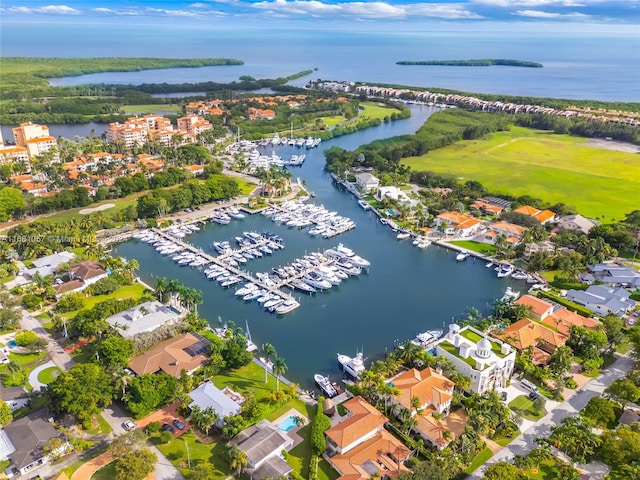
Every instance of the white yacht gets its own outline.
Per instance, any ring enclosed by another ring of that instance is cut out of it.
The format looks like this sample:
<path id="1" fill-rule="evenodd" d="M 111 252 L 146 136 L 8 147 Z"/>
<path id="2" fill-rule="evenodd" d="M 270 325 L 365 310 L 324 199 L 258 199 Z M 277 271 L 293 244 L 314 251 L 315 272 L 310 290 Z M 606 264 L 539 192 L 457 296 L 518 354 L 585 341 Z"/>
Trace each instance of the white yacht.
<path id="1" fill-rule="evenodd" d="M 365 210 L 369 210 L 371 207 L 369 203 L 364 200 L 358 200 L 358 204 Z"/>
<path id="2" fill-rule="evenodd" d="M 509 285 L 506 289 L 504 294 L 501 299 L 503 301 L 514 301 L 519 298 L 520 294 L 520 292 L 518 291 L 514 291 Z"/>
<path id="3" fill-rule="evenodd" d="M 346 355 L 342 354 L 337 355 L 339 364 L 345 373 L 356 379 L 363 373 L 365 369 L 363 356 L 362 352 L 357 352 L 356 357 L 350 357 Z"/>
<path id="4" fill-rule="evenodd" d="M 508 263 L 503 265 L 497 270 L 497 274 L 498 278 L 501 278 L 506 277 L 512 274 L 514 270 L 514 266 Z"/>
<path id="5" fill-rule="evenodd" d="M 427 350 L 433 347 L 436 342 L 443 334 L 443 330 L 428 330 L 428 331 L 420 333 L 413 339 L 409 342 L 422 347 Z"/>
<path id="6" fill-rule="evenodd" d="M 468 252 L 461 252 L 456 255 L 456 261 L 463 261 L 467 259 L 470 255 Z"/>
<path id="7" fill-rule="evenodd" d="M 321 390 L 328 398 L 332 398 L 338 395 L 337 391 L 333 386 L 328 378 L 319 374 L 314 374 L 314 380 L 317 385 Z"/>

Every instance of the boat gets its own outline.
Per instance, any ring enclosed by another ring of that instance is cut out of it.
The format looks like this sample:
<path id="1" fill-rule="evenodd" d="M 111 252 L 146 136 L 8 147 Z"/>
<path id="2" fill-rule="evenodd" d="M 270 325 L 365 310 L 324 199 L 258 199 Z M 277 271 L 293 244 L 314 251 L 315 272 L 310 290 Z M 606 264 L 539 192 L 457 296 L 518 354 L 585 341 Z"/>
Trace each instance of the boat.
<path id="1" fill-rule="evenodd" d="M 356 357 L 350 357 L 346 355 L 342 354 L 337 354 L 338 362 L 343 370 L 347 374 L 355 379 L 358 379 L 365 369 L 363 356 L 362 352 L 357 352 Z"/>
<path id="2" fill-rule="evenodd" d="M 403 240 L 407 239 L 412 235 L 408 232 L 402 231 L 401 232 L 397 234 L 396 238 L 399 240 Z"/>
<path id="3" fill-rule="evenodd" d="M 444 332 L 441 330 L 429 330 L 418 334 L 414 339 L 409 341 L 414 344 L 422 347 L 426 350 L 431 349 L 434 345 L 442 336 Z"/>
<path id="4" fill-rule="evenodd" d="M 427 239 L 421 239 L 418 243 L 414 243 L 418 248 L 422 249 L 427 248 L 430 244 L 431 246 L 431 241 Z"/>
<path id="5" fill-rule="evenodd" d="M 364 200 L 358 200 L 358 204 L 365 210 L 369 210 L 371 207 L 369 203 Z"/>
<path id="6" fill-rule="evenodd" d="M 316 384 L 321 390 L 326 397 L 332 398 L 338 395 L 337 391 L 335 389 L 328 378 L 319 374 L 314 374 L 314 380 Z"/>
<path id="7" fill-rule="evenodd" d="M 519 298 L 520 294 L 520 292 L 519 291 L 515 291 L 509 286 L 508 286 L 505 291 L 504 295 L 502 296 L 501 301 L 509 301 L 507 302 L 513 301 Z"/>
<path id="8" fill-rule="evenodd" d="M 513 265 L 507 263 L 507 264 L 502 265 L 497 272 L 498 279 L 499 278 L 501 278 L 506 277 L 512 274 L 514 270 L 514 269 Z"/>
<path id="9" fill-rule="evenodd" d="M 283 302 L 272 308 L 276 314 L 281 315 L 288 313 L 300 306 L 299 302 L 295 300 L 284 300 Z"/>
<path id="10" fill-rule="evenodd" d="M 468 252 L 461 252 L 456 255 L 456 261 L 463 261 L 467 259 L 470 255 Z"/>
<path id="11" fill-rule="evenodd" d="M 485 265 L 486 268 L 490 268 L 494 266 L 493 262 L 491 261 L 486 264 Z"/>
<path id="12" fill-rule="evenodd" d="M 519 271 L 515 271 L 511 274 L 511 278 L 518 280 L 526 280 L 528 277 L 527 273 L 517 270 Z"/>

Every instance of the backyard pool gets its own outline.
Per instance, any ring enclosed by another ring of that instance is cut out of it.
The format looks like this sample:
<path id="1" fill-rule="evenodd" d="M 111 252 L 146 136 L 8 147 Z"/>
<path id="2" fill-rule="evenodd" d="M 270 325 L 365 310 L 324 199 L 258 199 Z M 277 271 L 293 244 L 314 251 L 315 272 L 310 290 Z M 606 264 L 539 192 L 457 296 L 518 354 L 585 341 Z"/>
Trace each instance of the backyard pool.
<path id="1" fill-rule="evenodd" d="M 7 342 L 8 347 L 12 349 L 14 349 L 18 347 L 17 343 L 12 339 Z"/>
<path id="2" fill-rule="evenodd" d="M 296 421 L 296 417 L 294 416 L 289 416 L 283 420 L 278 424 L 278 428 L 282 431 L 287 432 L 297 426 Z"/>

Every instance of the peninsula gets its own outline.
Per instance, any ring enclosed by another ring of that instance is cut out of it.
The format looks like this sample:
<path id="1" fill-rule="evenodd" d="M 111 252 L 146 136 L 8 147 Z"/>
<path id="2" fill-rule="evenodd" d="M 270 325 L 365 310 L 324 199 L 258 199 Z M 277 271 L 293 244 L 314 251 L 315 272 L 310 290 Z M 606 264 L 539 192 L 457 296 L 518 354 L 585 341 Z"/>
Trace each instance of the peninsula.
<path id="1" fill-rule="evenodd" d="M 478 59 L 474 60 L 437 60 L 415 61 L 399 61 L 395 64 L 402 65 L 425 65 L 448 66 L 470 66 L 474 67 L 483 66 L 510 66 L 532 68 L 541 68 L 544 66 L 540 63 L 520 60 L 506 59 Z"/>

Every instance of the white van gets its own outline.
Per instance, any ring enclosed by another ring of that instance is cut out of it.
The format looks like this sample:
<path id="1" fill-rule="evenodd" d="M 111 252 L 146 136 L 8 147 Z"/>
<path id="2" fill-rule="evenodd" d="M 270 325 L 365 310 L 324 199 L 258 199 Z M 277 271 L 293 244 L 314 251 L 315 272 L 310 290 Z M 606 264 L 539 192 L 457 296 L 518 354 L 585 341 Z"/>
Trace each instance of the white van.
<path id="1" fill-rule="evenodd" d="M 537 386 L 528 380 L 524 379 L 521 381 L 522 386 L 533 392 L 538 392 L 538 390 Z"/>

